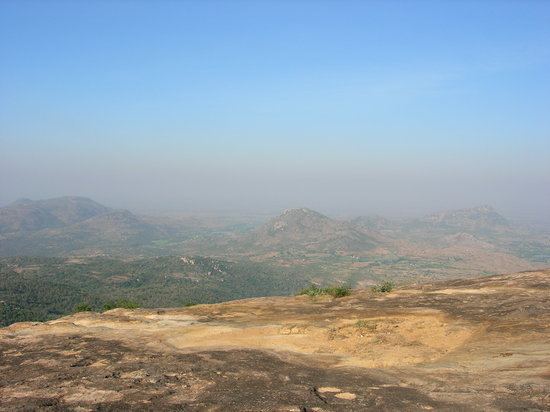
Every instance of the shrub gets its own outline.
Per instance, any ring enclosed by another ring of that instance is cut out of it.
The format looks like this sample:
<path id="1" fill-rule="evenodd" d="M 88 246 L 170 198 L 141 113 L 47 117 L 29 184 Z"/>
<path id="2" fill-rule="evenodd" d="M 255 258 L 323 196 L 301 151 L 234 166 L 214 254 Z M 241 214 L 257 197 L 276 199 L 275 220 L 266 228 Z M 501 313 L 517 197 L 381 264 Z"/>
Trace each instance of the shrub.
<path id="1" fill-rule="evenodd" d="M 119 299 L 119 300 L 112 302 L 105 303 L 103 306 L 103 311 L 106 311 L 117 308 L 131 309 L 135 309 L 140 307 L 139 306 L 136 302 L 130 300 L 124 299 Z"/>
<path id="2" fill-rule="evenodd" d="M 306 295 L 312 297 L 322 295 L 329 295 L 336 298 L 347 296 L 351 294 L 351 288 L 348 286 L 342 286 L 342 285 L 323 288 L 317 286 L 312 284 L 308 287 L 300 291 L 297 295 Z"/>
<path id="3" fill-rule="evenodd" d="M 373 287 L 372 290 L 375 292 L 385 293 L 390 292 L 395 288 L 395 284 L 393 282 L 389 281 L 384 281 L 384 282 L 380 284 Z"/>
<path id="4" fill-rule="evenodd" d="M 75 307 L 74 312 L 87 312 L 92 311 L 92 307 L 89 304 L 85 303 L 80 303 Z"/>
<path id="5" fill-rule="evenodd" d="M 329 287 L 324 289 L 325 293 L 330 295 L 336 298 L 341 297 L 347 296 L 351 294 L 351 288 L 348 286 L 332 286 L 334 287 Z"/>
<path id="6" fill-rule="evenodd" d="M 375 321 L 371 320 L 358 320 L 355 325 L 357 329 L 365 329 L 371 332 L 375 331 L 377 328 L 377 324 Z"/>
<path id="7" fill-rule="evenodd" d="M 368 321 L 364 320 L 357 320 L 355 326 L 358 328 L 366 328 L 368 325 Z"/>

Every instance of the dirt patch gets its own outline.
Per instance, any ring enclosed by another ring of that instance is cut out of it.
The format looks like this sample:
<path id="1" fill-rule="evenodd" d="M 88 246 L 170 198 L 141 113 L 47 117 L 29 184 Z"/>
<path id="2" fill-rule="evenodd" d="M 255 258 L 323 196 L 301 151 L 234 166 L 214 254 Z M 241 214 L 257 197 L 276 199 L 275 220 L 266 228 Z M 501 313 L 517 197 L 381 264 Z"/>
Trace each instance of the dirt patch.
<path id="1" fill-rule="evenodd" d="M 297 318 L 293 323 L 259 325 L 255 326 L 218 324 L 207 323 L 191 325 L 182 333 L 164 333 L 167 345 L 178 349 L 207 348 L 217 349 L 232 348 L 241 348 L 291 352 L 310 355 L 315 354 L 334 357 L 336 365 L 348 365 L 370 367 L 382 367 L 406 365 L 435 360 L 458 347 L 471 337 L 476 329 L 464 323 L 454 321 L 437 314 L 428 314 L 420 316 L 401 316 L 369 318 L 359 320 L 353 319 L 336 320 L 319 324 L 309 323 Z"/>
<path id="2" fill-rule="evenodd" d="M 114 275 L 109 277 L 108 280 L 109 282 L 114 283 L 122 283 L 128 281 L 133 276 L 126 274 L 122 274 L 118 275 Z"/>
<path id="3" fill-rule="evenodd" d="M 435 291 L 429 293 L 445 294 L 449 295 L 458 294 L 488 294 L 497 293 L 497 291 L 493 289 L 488 289 L 484 288 L 478 289 L 454 289 L 450 288 L 448 289 L 443 289 Z"/>
<path id="4" fill-rule="evenodd" d="M 335 394 L 335 397 L 340 399 L 351 400 L 356 399 L 357 395 L 347 392 L 341 392 L 343 393 L 339 393 Z"/>

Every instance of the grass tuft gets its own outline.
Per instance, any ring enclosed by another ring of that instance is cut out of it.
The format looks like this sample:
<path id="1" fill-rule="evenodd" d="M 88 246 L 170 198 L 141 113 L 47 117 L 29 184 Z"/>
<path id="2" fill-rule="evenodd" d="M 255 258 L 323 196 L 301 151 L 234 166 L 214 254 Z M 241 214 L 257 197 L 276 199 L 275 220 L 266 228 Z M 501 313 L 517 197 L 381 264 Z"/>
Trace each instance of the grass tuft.
<path id="1" fill-rule="evenodd" d="M 375 331 L 377 328 L 377 322 L 376 322 L 372 320 L 358 320 L 354 326 L 358 329 L 363 329 L 367 330 L 371 332 Z"/>

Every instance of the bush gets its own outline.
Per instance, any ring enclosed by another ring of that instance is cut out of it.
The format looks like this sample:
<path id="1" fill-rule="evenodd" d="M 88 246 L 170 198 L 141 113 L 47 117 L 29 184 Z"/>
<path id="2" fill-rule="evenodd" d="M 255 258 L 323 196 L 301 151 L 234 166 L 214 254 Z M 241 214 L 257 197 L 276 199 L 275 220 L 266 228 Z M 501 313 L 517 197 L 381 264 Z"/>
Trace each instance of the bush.
<path id="1" fill-rule="evenodd" d="M 330 295 L 336 298 L 341 297 L 347 296 L 351 294 L 351 288 L 348 286 L 332 286 L 334 287 L 329 287 L 324 289 L 325 293 Z"/>
<path id="2" fill-rule="evenodd" d="M 371 289 L 375 292 L 386 293 L 390 292 L 395 288 L 395 284 L 393 282 L 389 281 L 386 281 L 381 284 L 375 286 Z"/>
<path id="3" fill-rule="evenodd" d="M 139 306 L 136 302 L 130 300 L 124 299 L 119 299 L 119 300 L 112 302 L 105 303 L 103 306 L 103 311 L 106 311 L 117 308 L 131 309 L 135 309 L 140 307 Z"/>
<path id="4" fill-rule="evenodd" d="M 74 310 L 75 313 L 80 312 L 87 312 L 92 311 L 92 307 L 88 304 L 86 303 L 81 303 L 77 305 Z"/>
<path id="5" fill-rule="evenodd" d="M 317 286 L 312 284 L 308 287 L 300 291 L 297 295 L 306 295 L 312 297 L 322 295 L 329 295 L 336 298 L 347 296 L 351 294 L 351 288 L 348 286 L 342 286 L 342 285 L 323 288 Z"/>

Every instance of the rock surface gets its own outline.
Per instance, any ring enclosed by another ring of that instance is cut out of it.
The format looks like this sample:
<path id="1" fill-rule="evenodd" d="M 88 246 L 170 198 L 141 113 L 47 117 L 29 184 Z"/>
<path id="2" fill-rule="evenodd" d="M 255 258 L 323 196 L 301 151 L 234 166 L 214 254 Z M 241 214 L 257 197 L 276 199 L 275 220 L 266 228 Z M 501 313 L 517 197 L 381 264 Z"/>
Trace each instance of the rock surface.
<path id="1" fill-rule="evenodd" d="M 351 296 L 337 299 L 300 297 L 261 298 L 179 309 L 145 310 L 113 310 L 102 314 L 81 313 L 45 323 L 19 323 L 0 330 L 0 410 L 26 410 L 241 410 L 310 411 L 393 410 L 550 410 L 550 270 L 514 274 L 444 282 L 398 290 L 388 294 L 377 294 L 370 291 L 355 291 Z"/>

